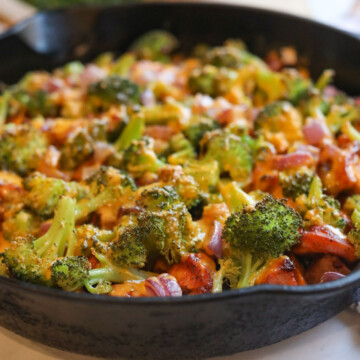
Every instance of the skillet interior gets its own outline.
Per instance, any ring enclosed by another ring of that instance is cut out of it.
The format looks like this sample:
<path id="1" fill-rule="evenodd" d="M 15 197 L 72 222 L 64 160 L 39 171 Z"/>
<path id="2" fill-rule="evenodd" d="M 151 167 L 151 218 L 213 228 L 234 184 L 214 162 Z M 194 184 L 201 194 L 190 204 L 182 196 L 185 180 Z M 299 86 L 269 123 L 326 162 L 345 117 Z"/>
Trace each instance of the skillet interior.
<path id="1" fill-rule="evenodd" d="M 173 299 L 128 299 L 97 297 L 85 294 L 71 294 L 0 278 L 0 324 L 22 335 L 58 348 L 81 353 L 113 357 L 152 359 L 192 359 L 233 353 L 274 343 L 312 327 L 341 311 L 353 301 L 356 288 L 360 283 L 360 271 L 333 283 L 295 288 L 268 285 L 219 294 Z M 360 93 L 360 74 L 357 63 L 360 56 L 360 41 L 340 31 L 302 19 L 277 13 L 241 7 L 207 4 L 174 4 L 119 6 L 105 9 L 95 8 L 58 11 L 39 14 L 0 37 L 0 80 L 9 83 L 16 81 L 28 70 L 45 68 L 50 69 L 74 58 L 89 60 L 103 51 L 120 51 L 125 49 L 134 38 L 151 29 L 165 28 L 177 35 L 185 52 L 198 42 L 217 44 L 230 37 L 242 37 L 254 53 L 264 55 L 268 49 L 285 45 L 294 45 L 306 57 L 313 76 L 317 76 L 325 68 L 334 68 L 337 72 L 336 85 L 350 93 Z"/>

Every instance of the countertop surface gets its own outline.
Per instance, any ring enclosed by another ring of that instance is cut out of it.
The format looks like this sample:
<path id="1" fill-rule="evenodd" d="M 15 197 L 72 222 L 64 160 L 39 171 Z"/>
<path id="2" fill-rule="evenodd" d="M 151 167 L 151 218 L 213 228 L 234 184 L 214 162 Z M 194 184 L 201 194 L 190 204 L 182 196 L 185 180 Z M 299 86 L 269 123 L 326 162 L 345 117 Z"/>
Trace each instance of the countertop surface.
<path id="1" fill-rule="evenodd" d="M 279 343 L 257 350 L 247 352 L 223 358 L 214 358 L 214 360 L 283 360 L 294 359 L 319 360 L 323 359 L 330 360 L 354 360 L 360 358 L 360 315 L 349 309 L 315 328 L 297 336 Z M 355 1 L 350 0 L 304 0 L 253 0 L 226 0 L 226 2 L 233 2 L 269 7 L 279 10 L 291 12 L 304 16 L 314 17 L 319 20 L 328 22 L 333 19 L 333 23 L 339 23 L 341 10 L 345 15 Z M 0 360 L 90 360 L 94 358 L 71 354 L 48 348 L 20 337 L 0 327 Z M 1 5 L 10 0 L 0 0 Z M 360 21 L 355 23 L 360 27 Z"/>

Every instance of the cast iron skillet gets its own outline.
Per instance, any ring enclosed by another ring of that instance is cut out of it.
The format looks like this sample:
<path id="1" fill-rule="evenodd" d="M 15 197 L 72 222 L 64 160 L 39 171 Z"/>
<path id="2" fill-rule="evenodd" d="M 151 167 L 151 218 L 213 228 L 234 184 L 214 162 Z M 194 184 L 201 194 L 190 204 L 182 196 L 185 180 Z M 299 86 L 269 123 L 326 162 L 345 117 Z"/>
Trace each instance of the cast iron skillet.
<path id="1" fill-rule="evenodd" d="M 338 313 L 360 296 L 360 270 L 338 281 L 311 286 L 295 287 L 264 285 L 222 293 L 179 298 L 114 298 L 64 292 L 40 287 L 0 277 L 0 325 L 26 337 L 60 349 L 80 353 L 114 358 L 139 359 L 195 359 L 228 354 L 261 347 L 284 339 L 313 327 Z M 174 3 L 124 6 L 108 8 L 85 8 L 42 13 L 14 28 L 0 38 L 0 80 L 10 83 L 15 81 L 27 71 L 33 69 L 52 68 L 75 58 L 87 60 L 104 51 L 123 51 L 136 37 L 151 29 L 166 28 L 178 36 L 186 51 L 199 42 L 218 44 L 230 37 L 241 37 L 256 54 L 263 55 L 270 49 L 283 45 L 293 45 L 306 57 L 313 76 L 317 77 L 324 68 L 334 68 L 337 72 L 337 85 L 350 93 L 360 93 L 360 73 L 359 69 L 360 41 L 354 37 L 326 26 L 288 15 L 243 7 L 208 4 L 181 4 Z"/>

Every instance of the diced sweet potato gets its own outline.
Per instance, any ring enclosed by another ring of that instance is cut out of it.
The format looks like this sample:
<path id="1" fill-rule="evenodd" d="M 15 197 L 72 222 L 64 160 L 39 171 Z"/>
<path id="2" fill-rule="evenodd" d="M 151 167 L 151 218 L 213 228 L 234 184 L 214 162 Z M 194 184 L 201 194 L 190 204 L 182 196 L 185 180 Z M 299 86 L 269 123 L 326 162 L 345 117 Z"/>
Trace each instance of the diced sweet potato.
<path id="1" fill-rule="evenodd" d="M 319 283 L 324 273 L 329 272 L 335 272 L 340 273 L 344 275 L 348 275 L 350 273 L 350 269 L 344 264 L 338 256 L 332 255 L 327 254 L 313 261 L 313 262 L 310 266 L 306 271 L 305 276 L 306 279 L 309 284 L 315 284 Z"/>
<path id="2" fill-rule="evenodd" d="M 146 297 L 145 281 L 138 282 L 132 281 L 128 281 L 121 284 L 119 284 L 113 285 L 113 290 L 109 295 L 113 296 L 128 297 Z"/>
<path id="3" fill-rule="evenodd" d="M 255 282 L 256 285 L 263 284 L 287 285 L 290 286 L 305 285 L 306 283 L 300 271 L 296 267 L 293 261 L 287 256 L 282 256 L 280 257 L 269 261 L 265 267 L 258 276 Z"/>
<path id="4" fill-rule="evenodd" d="M 324 185 L 329 193 L 335 196 L 342 191 L 351 190 L 359 191 L 360 170 L 359 161 L 359 145 L 352 143 L 345 149 L 341 149 L 334 145 L 328 145 L 323 148 L 320 154 L 320 158 L 319 175 Z"/>
<path id="5" fill-rule="evenodd" d="M 308 230 L 303 232 L 299 244 L 293 248 L 293 252 L 298 255 L 321 254 L 331 254 L 339 256 L 351 263 L 357 260 L 354 247 L 342 233 L 336 229 L 330 226 L 313 226 Z"/>
<path id="6" fill-rule="evenodd" d="M 191 294 L 191 295 L 211 292 L 213 283 L 213 276 L 215 272 L 215 263 L 210 257 L 203 253 L 197 254 L 189 254 L 184 256 L 181 262 L 172 266 L 168 273 L 176 278 L 184 294 Z"/>

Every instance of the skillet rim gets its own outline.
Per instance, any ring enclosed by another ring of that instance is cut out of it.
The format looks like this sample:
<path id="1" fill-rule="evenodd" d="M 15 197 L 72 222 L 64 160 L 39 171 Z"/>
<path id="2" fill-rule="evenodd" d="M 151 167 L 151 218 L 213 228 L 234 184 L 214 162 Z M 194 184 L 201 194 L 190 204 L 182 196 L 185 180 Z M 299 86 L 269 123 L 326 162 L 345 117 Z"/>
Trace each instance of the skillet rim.
<path id="1" fill-rule="evenodd" d="M 45 15 L 54 14 L 68 13 L 87 10 L 102 10 L 123 8 L 127 9 L 141 7 L 176 7 L 181 6 L 191 8 L 195 6 L 200 7 L 226 8 L 231 9 L 241 9 L 270 16 L 274 15 L 285 18 L 288 18 L 310 24 L 313 24 L 326 30 L 336 32 L 360 42 L 360 36 L 340 28 L 335 27 L 320 21 L 281 11 L 256 7 L 228 3 L 214 2 L 210 0 L 198 1 L 194 2 L 174 1 L 169 3 L 159 0 L 142 3 L 124 4 L 94 5 L 63 7 L 39 11 L 30 17 L 19 22 L 12 26 L 4 32 L 0 34 L 0 41 L 12 35 L 15 35 L 33 22 Z"/>
<path id="2" fill-rule="evenodd" d="M 181 303 L 198 303 L 209 302 L 246 296 L 267 294 L 293 296 L 324 295 L 346 290 L 360 284 L 360 270 L 356 270 L 343 278 L 333 281 L 319 284 L 300 286 L 291 286 L 264 284 L 233 290 L 226 290 L 220 293 L 210 293 L 197 295 L 174 297 L 121 297 L 105 295 L 96 295 L 88 293 L 72 292 L 68 292 L 62 289 L 50 288 L 25 282 L 15 279 L 0 276 L 0 285 L 4 285 L 26 291 L 28 293 L 35 293 L 42 296 L 61 298 L 65 300 L 84 301 L 90 301 L 98 303 L 137 305 L 145 304 L 152 305 L 162 304 L 177 305 Z"/>
<path id="3" fill-rule="evenodd" d="M 220 293 L 210 293 L 197 295 L 176 297 L 136 297 L 132 298 L 103 295 L 96 295 L 85 293 L 68 292 L 63 290 L 50 288 L 0 276 L 0 285 L 4 285 L 26 291 L 28 293 L 35 293 L 42 296 L 55 297 L 59 299 L 78 301 L 90 301 L 98 303 L 137 305 L 145 304 L 154 305 L 176 305 L 181 304 L 211 302 L 226 299 L 231 299 L 243 296 L 259 295 L 263 294 L 292 295 L 298 296 L 319 295 L 345 290 L 358 284 L 360 287 L 360 268 L 341 279 L 330 282 L 319 284 L 300 286 L 289 286 L 265 284 L 234 290 L 227 290 Z M 304 17 L 273 10 L 232 4 L 228 4 L 214 3 L 210 1 L 190 3 L 178 1 L 177 2 L 167 3 L 156 1 L 158 2 L 115 5 L 105 6 L 97 5 L 82 7 L 78 6 L 70 8 L 63 8 L 38 12 L 31 17 L 22 21 L 0 35 L 0 41 L 10 37 L 19 33 L 32 23 L 43 16 L 50 14 L 70 13 L 76 11 L 89 9 L 94 10 L 105 10 L 111 8 L 123 8 L 128 9 L 140 7 L 171 7 L 175 8 L 180 5 L 190 9 L 194 6 L 206 8 L 215 8 L 241 9 L 270 16 L 275 15 L 284 18 L 288 18 L 309 24 L 313 24 L 325 30 L 339 33 L 346 37 L 354 40 L 360 42 L 360 38 L 353 34 L 341 29 L 310 19 Z"/>

